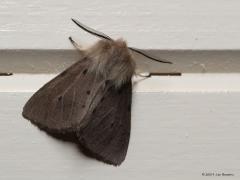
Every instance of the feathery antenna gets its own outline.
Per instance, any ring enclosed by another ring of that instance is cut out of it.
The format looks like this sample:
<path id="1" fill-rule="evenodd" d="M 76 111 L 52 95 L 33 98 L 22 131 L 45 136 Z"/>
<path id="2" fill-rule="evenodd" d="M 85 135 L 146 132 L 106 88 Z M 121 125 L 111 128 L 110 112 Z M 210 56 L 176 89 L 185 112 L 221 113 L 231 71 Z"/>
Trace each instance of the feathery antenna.
<path id="1" fill-rule="evenodd" d="M 76 20 L 72 18 L 72 21 L 78 26 L 82 29 L 88 32 L 89 33 L 104 39 L 111 40 L 112 40 L 110 37 L 103 33 L 89 27 Z"/>
<path id="2" fill-rule="evenodd" d="M 82 29 L 89 33 L 101 38 L 112 41 L 114 40 L 105 34 L 89 27 L 83 24 L 77 20 L 76 20 L 72 18 L 72 21 L 78 26 Z M 146 54 L 146 53 L 143 52 L 139 49 L 131 47 L 128 47 L 129 49 L 146 57 L 150 59 L 151 60 L 159 62 L 164 63 L 172 64 L 172 62 L 162 59 L 158 59 Z M 74 42 L 70 37 L 70 41 L 73 43 Z"/>

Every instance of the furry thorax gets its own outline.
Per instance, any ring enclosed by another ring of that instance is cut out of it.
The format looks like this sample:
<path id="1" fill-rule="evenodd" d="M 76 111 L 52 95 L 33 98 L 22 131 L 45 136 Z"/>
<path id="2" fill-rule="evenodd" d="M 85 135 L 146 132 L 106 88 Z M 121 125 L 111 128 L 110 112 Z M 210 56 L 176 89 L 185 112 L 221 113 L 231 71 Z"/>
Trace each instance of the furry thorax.
<path id="1" fill-rule="evenodd" d="M 95 44 L 86 50 L 84 52 L 85 56 L 90 59 L 92 64 L 90 70 L 98 75 L 102 76 L 106 80 L 110 80 L 114 83 L 116 88 L 120 87 L 128 81 L 131 81 L 132 76 L 136 73 L 135 72 L 136 65 L 131 53 L 128 48 L 126 42 L 121 39 L 114 41 L 104 40 L 100 40 Z"/>

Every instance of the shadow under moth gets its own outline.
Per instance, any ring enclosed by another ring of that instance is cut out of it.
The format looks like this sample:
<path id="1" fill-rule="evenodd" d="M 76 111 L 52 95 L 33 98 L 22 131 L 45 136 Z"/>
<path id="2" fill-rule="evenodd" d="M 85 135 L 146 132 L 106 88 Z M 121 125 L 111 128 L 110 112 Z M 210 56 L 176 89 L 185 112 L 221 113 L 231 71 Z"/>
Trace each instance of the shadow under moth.
<path id="1" fill-rule="evenodd" d="M 23 116 L 41 129 L 54 136 L 66 139 L 69 137 L 74 137 L 76 143 L 78 143 L 84 153 L 89 156 L 109 164 L 116 165 L 120 165 L 124 160 L 126 156 L 130 137 L 131 117 L 132 77 L 136 72 L 136 65 L 131 52 L 136 52 L 152 60 L 164 63 L 172 63 L 167 61 L 156 59 L 146 54 L 138 49 L 127 46 L 126 42 L 120 39 L 115 40 L 104 34 L 84 25 L 76 20 L 72 19 L 80 28 L 102 39 L 84 51 L 71 37 L 69 38 L 72 43 L 83 55 L 81 59 L 61 73 L 41 88 L 28 100 L 23 109 Z"/>

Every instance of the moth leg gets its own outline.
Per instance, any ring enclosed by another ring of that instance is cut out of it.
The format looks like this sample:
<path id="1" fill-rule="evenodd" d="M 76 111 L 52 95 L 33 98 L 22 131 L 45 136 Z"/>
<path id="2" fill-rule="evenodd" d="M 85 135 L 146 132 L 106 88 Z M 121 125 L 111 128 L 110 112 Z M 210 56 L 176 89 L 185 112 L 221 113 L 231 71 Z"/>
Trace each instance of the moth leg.
<path id="1" fill-rule="evenodd" d="M 72 37 L 69 37 L 70 42 L 72 43 L 74 47 L 80 51 L 84 51 L 82 47 L 73 40 Z"/>
<path id="2" fill-rule="evenodd" d="M 141 73 L 136 73 L 136 75 L 140 77 L 147 78 L 151 77 L 151 73 L 149 72 L 145 72 Z"/>
<path id="3" fill-rule="evenodd" d="M 168 72 L 164 73 L 152 72 L 147 72 L 145 73 L 137 73 L 138 76 L 147 78 L 153 76 L 181 76 L 181 73 L 179 72 Z"/>
<path id="4" fill-rule="evenodd" d="M 140 72 L 136 73 L 136 75 L 143 78 L 143 79 L 138 80 L 134 82 L 133 81 L 133 86 L 134 86 L 141 81 L 145 80 L 153 76 L 181 76 L 181 73 L 179 72 L 175 72 L 163 73 L 149 72 L 139 73 Z"/>
<path id="5" fill-rule="evenodd" d="M 13 75 L 13 73 L 7 72 L 0 72 L 0 76 L 9 76 Z"/>
<path id="6" fill-rule="evenodd" d="M 156 72 L 152 72 L 151 71 L 150 76 L 180 76 L 183 74 L 180 72 L 166 72 L 160 73 Z"/>
<path id="7" fill-rule="evenodd" d="M 150 73 L 146 74 L 146 75 L 142 73 L 139 73 L 139 72 L 134 75 L 138 76 L 143 78 L 139 79 L 138 79 L 132 82 L 133 84 L 133 86 L 135 86 L 142 81 L 143 81 L 151 77 Z"/>

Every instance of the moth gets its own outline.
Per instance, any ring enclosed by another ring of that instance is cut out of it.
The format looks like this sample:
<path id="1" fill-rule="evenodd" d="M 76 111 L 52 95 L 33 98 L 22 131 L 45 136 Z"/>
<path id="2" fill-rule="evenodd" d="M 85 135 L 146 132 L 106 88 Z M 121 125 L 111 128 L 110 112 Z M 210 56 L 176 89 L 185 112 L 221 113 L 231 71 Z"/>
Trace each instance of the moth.
<path id="1" fill-rule="evenodd" d="M 22 113 L 23 117 L 29 120 L 41 129 L 50 134 L 58 135 L 62 137 L 74 136 L 86 155 L 112 165 L 120 165 L 124 160 L 126 156 L 130 137 L 131 119 L 132 80 L 133 75 L 136 74 L 136 63 L 133 57 L 133 52 L 139 53 L 152 60 L 164 63 L 172 63 L 168 61 L 156 59 L 135 48 L 128 47 L 125 41 L 121 39 L 115 40 L 104 34 L 84 25 L 75 19 L 72 19 L 74 23 L 84 30 L 92 34 L 101 38 L 101 39 L 89 48 L 84 50 L 70 37 L 70 42 L 84 55 L 81 59 L 61 73 L 37 91 L 28 101 L 25 105 Z"/>

